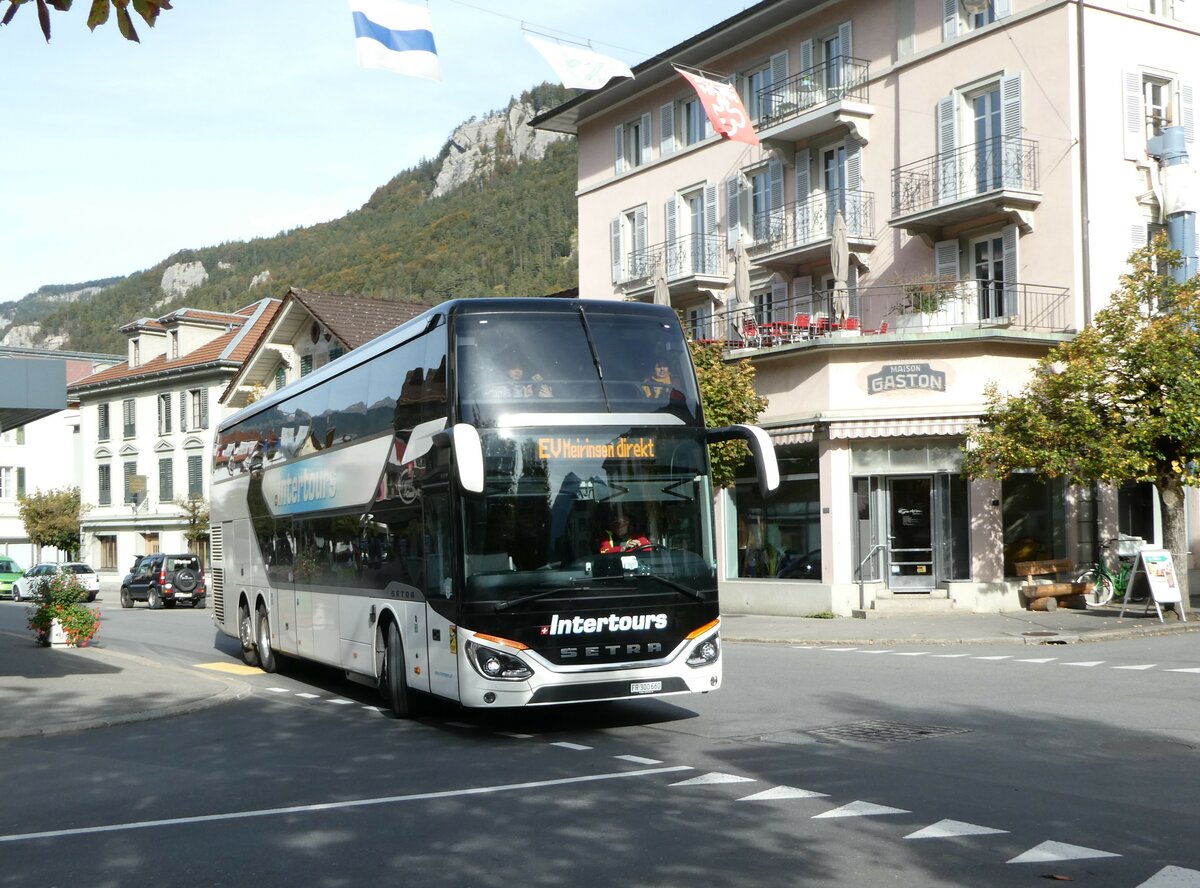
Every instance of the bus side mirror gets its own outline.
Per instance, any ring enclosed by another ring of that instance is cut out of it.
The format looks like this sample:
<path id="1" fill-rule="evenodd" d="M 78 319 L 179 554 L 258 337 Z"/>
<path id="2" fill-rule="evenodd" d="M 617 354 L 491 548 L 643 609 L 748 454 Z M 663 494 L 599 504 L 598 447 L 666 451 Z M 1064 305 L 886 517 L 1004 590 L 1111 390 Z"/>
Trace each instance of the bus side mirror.
<path id="1" fill-rule="evenodd" d="M 750 447 L 755 463 L 760 492 L 764 498 L 771 496 L 778 490 L 780 483 L 778 466 L 773 445 L 767 433 L 757 426 L 745 424 L 709 429 L 707 433 L 708 444 L 732 440 L 745 440 Z"/>
<path id="2" fill-rule="evenodd" d="M 470 424 L 459 423 L 435 435 L 433 439 L 435 444 L 440 447 L 450 447 L 460 486 L 465 493 L 480 494 L 484 491 L 484 473 L 482 447 L 477 429 Z"/>

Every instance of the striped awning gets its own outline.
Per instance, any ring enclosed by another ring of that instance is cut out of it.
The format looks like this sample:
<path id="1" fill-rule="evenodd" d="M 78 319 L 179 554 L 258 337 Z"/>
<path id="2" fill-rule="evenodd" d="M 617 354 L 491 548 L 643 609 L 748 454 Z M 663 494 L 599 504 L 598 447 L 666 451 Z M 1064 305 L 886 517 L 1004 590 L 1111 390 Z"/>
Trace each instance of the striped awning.
<path id="1" fill-rule="evenodd" d="M 829 428 L 829 439 L 855 439 L 926 436 L 962 436 L 977 423 L 976 417 L 915 417 L 911 418 L 886 418 L 863 420 L 832 421 Z"/>
<path id="2" fill-rule="evenodd" d="M 811 443 L 813 439 L 814 428 L 812 423 L 766 429 L 774 445 L 779 446 Z"/>

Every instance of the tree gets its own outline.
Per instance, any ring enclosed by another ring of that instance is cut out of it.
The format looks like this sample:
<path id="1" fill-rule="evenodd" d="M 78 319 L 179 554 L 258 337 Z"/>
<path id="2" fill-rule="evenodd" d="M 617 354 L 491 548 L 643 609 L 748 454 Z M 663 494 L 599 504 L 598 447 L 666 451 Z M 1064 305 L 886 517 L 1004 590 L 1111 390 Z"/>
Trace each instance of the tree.
<path id="1" fill-rule="evenodd" d="M 767 403 L 767 399 L 756 394 L 753 384 L 755 371 L 748 358 L 732 363 L 725 362 L 720 344 L 703 344 L 692 341 L 690 345 L 694 364 L 696 368 L 706 422 L 709 428 L 755 422 Z M 718 487 L 729 487 L 733 485 L 737 470 L 749 456 L 748 446 L 743 441 L 730 441 L 709 445 L 713 484 Z"/>
<path id="2" fill-rule="evenodd" d="M 987 408 L 980 427 L 968 436 L 963 470 L 968 476 L 1002 479 L 1021 469 L 1034 469 L 1051 478 L 1061 477 L 1074 484 L 1093 482 L 1115 484 L 1130 481 L 1154 483 L 1160 495 L 1164 541 L 1177 563 L 1177 576 L 1186 576 L 1184 487 L 1200 485 L 1200 288 L 1200 276 L 1178 284 L 1160 272 L 1179 263 L 1181 254 L 1169 249 L 1161 234 L 1153 243 L 1131 255 L 1132 272 L 1124 276 L 1109 303 L 1077 337 L 1052 349 L 1039 363 L 1032 378 L 1018 395 L 1005 398 L 994 383 L 987 390 Z"/>
<path id="3" fill-rule="evenodd" d="M 115 7 L 118 27 L 122 36 L 131 41 L 140 42 L 129 13 L 129 5 L 152 28 L 161 10 L 172 9 L 171 0 L 92 0 L 86 24 L 92 31 L 98 26 L 106 23 L 113 8 Z M 61 12 L 69 11 L 75 0 L 35 0 L 40 26 L 47 42 L 51 39 L 50 7 Z M 19 8 L 30 0 L 8 0 L 9 6 L 0 20 L 0 25 L 6 25 L 11 22 Z"/>
<path id="4" fill-rule="evenodd" d="M 33 543 L 40 546 L 50 546 L 73 555 L 78 552 L 80 544 L 80 520 L 84 510 L 81 504 L 80 492 L 78 486 L 45 492 L 38 491 L 18 498 L 18 509 L 26 534 Z"/>
<path id="5" fill-rule="evenodd" d="M 184 499 L 179 499 L 175 502 L 183 512 L 185 523 L 184 535 L 190 544 L 189 551 L 196 551 L 195 544 L 209 536 L 210 512 L 208 502 L 201 497 L 194 496 Z"/>

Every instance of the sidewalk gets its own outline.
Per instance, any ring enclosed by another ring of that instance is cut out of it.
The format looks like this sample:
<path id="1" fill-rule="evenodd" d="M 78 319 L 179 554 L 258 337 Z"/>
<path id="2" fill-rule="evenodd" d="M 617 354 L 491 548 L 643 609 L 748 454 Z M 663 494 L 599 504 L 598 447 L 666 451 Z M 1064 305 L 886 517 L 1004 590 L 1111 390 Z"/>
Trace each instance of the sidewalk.
<path id="1" fill-rule="evenodd" d="M 0 632 L 0 739 L 56 734 L 172 716 L 205 709 L 250 694 L 250 685 L 217 673 L 165 665 L 95 645 L 83 649 L 38 647 L 29 634 Z M 729 643 L 835 644 L 859 645 L 1058 644 L 1200 631 L 1200 603 L 1193 599 L 1192 620 L 1185 624 L 1173 619 L 1161 624 L 1153 610 L 1146 614 L 1141 606 L 1131 607 L 1122 620 L 1117 610 L 1095 611 L 1015 612 L 996 614 L 915 614 L 864 619 L 842 618 L 825 619 L 729 614 L 722 616 L 722 638 Z"/>

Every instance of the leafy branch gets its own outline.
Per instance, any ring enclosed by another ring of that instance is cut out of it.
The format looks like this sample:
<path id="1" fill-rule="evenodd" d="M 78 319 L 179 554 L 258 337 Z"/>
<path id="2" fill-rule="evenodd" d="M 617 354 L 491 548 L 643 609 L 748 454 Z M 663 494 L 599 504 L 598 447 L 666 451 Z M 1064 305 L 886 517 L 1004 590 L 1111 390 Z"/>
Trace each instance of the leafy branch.
<path id="1" fill-rule="evenodd" d="M 92 30 L 107 22 L 113 9 L 115 9 L 118 29 L 125 39 L 135 42 L 140 42 L 129 11 L 130 6 L 150 27 L 154 26 L 161 11 L 172 8 L 170 0 L 92 0 L 87 20 L 88 27 Z M 40 26 L 47 42 L 51 39 L 51 8 L 59 12 L 68 12 L 75 0 L 35 0 Z M 20 7 L 30 0 L 8 0 L 9 5 L 0 21 L 0 25 L 7 25 L 12 21 Z"/>

